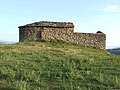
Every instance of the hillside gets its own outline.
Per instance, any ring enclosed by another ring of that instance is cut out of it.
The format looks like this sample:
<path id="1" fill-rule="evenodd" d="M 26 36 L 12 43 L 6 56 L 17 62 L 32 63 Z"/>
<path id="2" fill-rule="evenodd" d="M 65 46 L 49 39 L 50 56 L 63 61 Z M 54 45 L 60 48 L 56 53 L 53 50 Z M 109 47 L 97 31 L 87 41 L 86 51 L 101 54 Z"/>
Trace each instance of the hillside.
<path id="1" fill-rule="evenodd" d="M 113 90 L 120 89 L 120 56 L 112 55 L 109 53 L 103 50 L 97 49 L 98 48 L 85 47 L 77 45 L 69 44 L 61 42 L 23 42 L 25 43 L 20 43 L 9 45 L 0 45 L 0 90 Z"/>
<path id="2" fill-rule="evenodd" d="M 0 40 L 0 44 L 12 44 L 17 42 L 11 41 L 4 41 Z"/>
<path id="3" fill-rule="evenodd" d="M 116 48 L 114 49 L 108 49 L 107 51 L 111 53 L 116 55 L 120 55 L 120 48 Z"/>

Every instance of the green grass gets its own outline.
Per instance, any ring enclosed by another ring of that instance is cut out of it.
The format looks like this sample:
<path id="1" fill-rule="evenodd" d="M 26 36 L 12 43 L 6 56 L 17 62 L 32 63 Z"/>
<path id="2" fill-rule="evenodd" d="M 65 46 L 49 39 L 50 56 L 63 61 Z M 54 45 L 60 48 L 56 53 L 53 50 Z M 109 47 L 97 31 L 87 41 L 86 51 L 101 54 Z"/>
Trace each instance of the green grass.
<path id="1" fill-rule="evenodd" d="M 60 42 L 25 42 L 23 43 L 19 43 L 11 45 L 0 45 L 0 90 L 111 90 L 120 89 L 120 56 L 112 55 L 105 51 L 97 48 L 86 47 L 78 45 L 71 44 Z"/>

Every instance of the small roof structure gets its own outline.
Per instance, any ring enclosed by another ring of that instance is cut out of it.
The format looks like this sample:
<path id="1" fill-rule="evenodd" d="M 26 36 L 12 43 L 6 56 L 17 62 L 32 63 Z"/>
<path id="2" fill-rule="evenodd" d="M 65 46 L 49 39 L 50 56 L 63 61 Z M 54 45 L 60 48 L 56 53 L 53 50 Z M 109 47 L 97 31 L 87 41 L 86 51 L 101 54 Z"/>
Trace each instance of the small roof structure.
<path id="1" fill-rule="evenodd" d="M 98 31 L 95 33 L 102 33 L 104 32 Z"/>
<path id="2" fill-rule="evenodd" d="M 73 28 L 74 26 L 72 22 L 58 22 L 44 21 L 38 21 L 40 22 L 35 22 L 30 24 L 22 25 L 24 26 L 20 26 L 17 28 L 28 27 L 50 27 L 63 28 Z"/>

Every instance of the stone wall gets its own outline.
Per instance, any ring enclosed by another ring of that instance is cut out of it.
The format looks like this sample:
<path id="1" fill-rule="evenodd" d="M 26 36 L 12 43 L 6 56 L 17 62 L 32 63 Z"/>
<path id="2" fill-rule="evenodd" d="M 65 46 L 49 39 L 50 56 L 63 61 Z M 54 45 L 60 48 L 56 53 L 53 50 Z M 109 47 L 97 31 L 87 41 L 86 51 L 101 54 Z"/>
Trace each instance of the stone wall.
<path id="1" fill-rule="evenodd" d="M 102 49 L 105 49 L 106 37 L 106 35 L 102 33 L 75 33 L 70 37 L 72 37 L 72 41 L 70 42 L 74 43 L 86 46 L 98 47 Z"/>
<path id="2" fill-rule="evenodd" d="M 103 49 L 105 49 L 106 41 L 106 35 L 103 33 L 99 31 L 98 33 L 80 33 L 74 32 L 74 27 L 73 23 L 57 22 L 38 22 L 36 23 L 29 24 L 22 26 L 20 26 L 19 29 L 19 39 L 20 41 L 31 40 L 48 40 L 46 41 L 55 40 L 61 40 L 61 41 L 73 43 L 82 45 L 87 46 L 97 47 Z"/>
<path id="3" fill-rule="evenodd" d="M 32 40 L 40 40 L 42 38 L 41 35 L 41 31 L 43 31 L 43 27 L 21 27 L 19 30 L 19 41 Z"/>
<path id="4" fill-rule="evenodd" d="M 73 28 L 51 28 L 45 27 L 42 33 L 42 37 L 44 37 L 42 39 L 51 41 L 49 40 L 61 40 L 67 42 L 68 42 L 72 39 L 69 38 L 72 36 L 73 32 Z"/>
<path id="5" fill-rule="evenodd" d="M 44 31 L 42 33 L 43 40 L 49 40 L 47 41 L 54 40 L 59 40 L 67 42 L 69 42 L 82 45 L 87 46 L 98 47 L 102 49 L 105 49 L 105 45 L 106 41 L 105 43 L 106 39 L 106 35 L 102 33 L 76 33 L 78 32 L 74 33 L 73 30 L 73 28 L 60 28 L 62 29 L 57 28 L 53 29 L 55 28 L 44 28 Z"/>

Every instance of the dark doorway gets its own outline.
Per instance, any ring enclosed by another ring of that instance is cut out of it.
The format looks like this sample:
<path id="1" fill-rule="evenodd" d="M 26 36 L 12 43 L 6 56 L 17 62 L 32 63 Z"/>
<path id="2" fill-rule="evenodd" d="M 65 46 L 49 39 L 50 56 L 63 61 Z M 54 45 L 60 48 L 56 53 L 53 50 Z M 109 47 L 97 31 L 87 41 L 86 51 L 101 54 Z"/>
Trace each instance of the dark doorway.
<path id="1" fill-rule="evenodd" d="M 41 39 L 41 31 L 37 31 L 36 34 L 36 39 L 39 40 Z"/>

